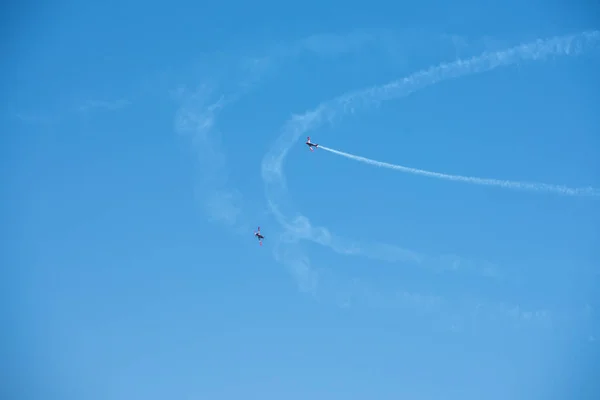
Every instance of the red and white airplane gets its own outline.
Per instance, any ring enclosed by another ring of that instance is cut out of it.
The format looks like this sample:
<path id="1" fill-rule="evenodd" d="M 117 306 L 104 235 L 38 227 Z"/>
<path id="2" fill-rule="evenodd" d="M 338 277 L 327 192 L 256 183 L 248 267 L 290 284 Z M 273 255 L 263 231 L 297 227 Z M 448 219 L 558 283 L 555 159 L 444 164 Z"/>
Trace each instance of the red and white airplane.
<path id="1" fill-rule="evenodd" d="M 308 145 L 310 150 L 313 151 L 314 151 L 313 147 L 317 148 L 320 145 L 311 142 L 310 139 L 310 137 L 307 137 L 306 145 Z"/>
<path id="2" fill-rule="evenodd" d="M 262 247 L 262 241 L 264 238 L 264 237 L 260 232 L 260 228 L 259 226 L 257 232 L 254 233 L 254 234 L 257 238 L 259 241 L 259 243 Z"/>

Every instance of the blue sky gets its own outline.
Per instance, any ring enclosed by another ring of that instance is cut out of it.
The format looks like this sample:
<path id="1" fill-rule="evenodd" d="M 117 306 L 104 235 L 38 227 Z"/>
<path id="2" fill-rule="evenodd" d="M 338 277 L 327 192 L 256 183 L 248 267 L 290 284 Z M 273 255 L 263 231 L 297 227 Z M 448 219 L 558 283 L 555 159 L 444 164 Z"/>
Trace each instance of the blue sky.
<path id="1" fill-rule="evenodd" d="M 2 76 L 3 257 L 2 358 L 3 390 L 13 398 L 160 399 L 168 398 L 359 399 L 470 399 L 595 398 L 600 390 L 593 374 L 600 365 L 598 198 L 516 190 L 436 179 L 371 166 L 318 149 L 313 154 L 302 144 L 307 135 L 324 146 L 381 161 L 450 174 L 598 188 L 600 34 L 583 35 L 599 28 L 592 4 L 584 2 L 509 2 L 386 3 L 357 7 L 338 2 L 283 6 L 279 3 L 168 3 L 130 1 L 8 7 L 4 17 Z M 474 74 L 465 60 L 485 53 L 503 57 L 503 66 Z M 382 96 L 381 86 L 414 75 L 428 84 L 403 97 L 404 84 Z M 266 238 L 261 248 L 252 234 L 258 224 Z M 527 60 L 544 49 L 547 58 Z M 456 79 L 442 79 L 444 73 L 461 73 Z"/>

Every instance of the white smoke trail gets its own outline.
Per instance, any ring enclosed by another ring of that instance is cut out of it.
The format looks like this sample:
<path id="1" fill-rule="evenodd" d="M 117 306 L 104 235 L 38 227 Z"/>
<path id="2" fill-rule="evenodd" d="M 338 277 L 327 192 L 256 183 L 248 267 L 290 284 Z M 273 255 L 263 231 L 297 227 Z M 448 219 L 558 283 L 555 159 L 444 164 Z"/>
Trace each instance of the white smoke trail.
<path id="1" fill-rule="evenodd" d="M 374 166 L 396 170 L 407 173 L 453 181 L 459 181 L 472 184 L 492 186 L 497 186 L 510 189 L 551 192 L 571 196 L 600 196 L 600 190 L 591 187 L 583 188 L 572 188 L 560 185 L 541 183 L 513 181 L 448 174 L 430 171 L 378 161 L 351 154 L 319 145 L 319 148 L 338 155 Z"/>
<path id="2" fill-rule="evenodd" d="M 550 56 L 577 55 L 588 49 L 597 47 L 600 41 L 600 31 L 590 31 L 577 34 L 561 36 L 527 43 L 505 50 L 481 55 L 438 65 L 384 85 L 345 94 L 326 102 L 320 104 L 317 108 L 295 116 L 288 123 L 286 128 L 263 159 L 262 174 L 268 190 L 270 185 L 274 188 L 284 189 L 282 167 L 283 161 L 289 150 L 301 136 L 325 122 L 331 121 L 340 114 L 356 111 L 356 108 L 365 107 L 371 104 L 406 96 L 424 88 L 446 80 L 489 71 L 524 61 L 533 61 L 542 60 Z"/>
<path id="3" fill-rule="evenodd" d="M 443 64 L 420 71 L 401 79 L 382 85 L 348 93 L 322 103 L 314 109 L 291 118 L 264 158 L 262 164 L 262 172 L 267 200 L 271 211 L 281 225 L 294 237 L 312 241 L 328 247 L 341 254 L 361 255 L 377 259 L 387 252 L 381 251 L 380 245 L 365 245 L 350 241 L 333 234 L 325 227 L 313 226 L 308 218 L 295 210 L 287 188 L 283 166 L 286 155 L 302 135 L 326 122 L 330 122 L 348 112 L 352 113 L 361 108 L 384 101 L 403 97 L 443 81 L 490 71 L 525 61 L 538 61 L 554 56 L 579 55 L 590 49 L 596 49 L 600 41 L 600 31 L 588 31 L 580 33 L 538 40 L 501 51 L 484 53 L 478 56 Z M 397 249 L 396 245 L 383 247 Z"/>

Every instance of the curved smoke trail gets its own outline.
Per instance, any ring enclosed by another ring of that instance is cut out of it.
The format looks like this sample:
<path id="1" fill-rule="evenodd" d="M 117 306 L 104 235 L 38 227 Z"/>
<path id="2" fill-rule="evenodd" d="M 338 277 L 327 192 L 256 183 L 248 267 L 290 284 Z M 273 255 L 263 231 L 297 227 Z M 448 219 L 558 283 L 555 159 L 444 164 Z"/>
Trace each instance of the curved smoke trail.
<path id="1" fill-rule="evenodd" d="M 291 203 L 288 199 L 283 167 L 285 156 L 298 139 L 308 131 L 347 112 L 354 112 L 359 106 L 364 107 L 384 101 L 405 96 L 445 80 L 491 71 L 499 67 L 511 65 L 523 61 L 539 61 L 551 56 L 578 55 L 591 48 L 597 46 L 600 41 L 600 31 L 588 31 L 576 34 L 536 40 L 502 51 L 487 53 L 467 59 L 438 65 L 385 85 L 349 93 L 319 105 L 316 109 L 294 117 L 289 120 L 283 131 L 262 161 L 262 174 L 266 188 L 266 197 L 271 210 L 277 219 L 293 236 L 310 240 L 330 247 L 338 252 L 346 254 L 361 254 L 376 258 L 382 258 L 380 245 L 365 249 L 353 244 L 346 244 L 323 227 L 312 227 L 308 218 L 295 212 L 285 213 L 282 208 Z M 287 215 L 297 215 L 291 220 Z"/>
<path id="2" fill-rule="evenodd" d="M 548 184 L 544 183 L 514 181 L 475 177 L 448 174 L 430 171 L 378 161 L 333 149 L 320 145 L 319 148 L 338 155 L 361 162 L 378 167 L 396 170 L 407 173 L 452 181 L 459 181 L 478 185 L 497 186 L 510 189 L 551 192 L 564 195 L 575 196 L 600 196 L 600 190 L 591 187 L 583 188 L 572 188 L 561 185 Z"/>

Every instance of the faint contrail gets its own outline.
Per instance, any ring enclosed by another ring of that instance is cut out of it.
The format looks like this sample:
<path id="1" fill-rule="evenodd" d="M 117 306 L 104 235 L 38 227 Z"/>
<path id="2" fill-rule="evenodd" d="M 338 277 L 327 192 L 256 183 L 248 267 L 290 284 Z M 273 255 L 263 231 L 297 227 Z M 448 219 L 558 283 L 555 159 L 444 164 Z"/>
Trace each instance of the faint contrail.
<path id="1" fill-rule="evenodd" d="M 440 64 L 386 84 L 347 93 L 328 101 L 323 102 L 313 109 L 292 117 L 285 125 L 283 130 L 263 159 L 262 166 L 262 175 L 265 185 L 265 192 L 270 210 L 281 225 L 295 237 L 313 241 L 343 254 L 358 254 L 378 259 L 383 252 L 378 245 L 363 247 L 363 243 L 355 243 L 332 233 L 327 228 L 313 225 L 309 218 L 296 211 L 288 191 L 284 169 L 284 161 L 291 148 L 296 145 L 300 137 L 326 123 L 331 123 L 349 113 L 353 113 L 384 101 L 401 98 L 443 81 L 486 72 L 525 61 L 537 61 L 559 56 L 578 55 L 590 49 L 597 49 L 600 42 L 600 31 L 589 31 L 537 40 L 497 52 L 488 52 L 473 57 Z"/>
<path id="2" fill-rule="evenodd" d="M 523 190 L 552 192 L 564 195 L 577 196 L 596 196 L 600 195 L 600 190 L 591 187 L 583 188 L 570 188 L 566 186 L 542 183 L 513 181 L 448 174 L 430 171 L 378 161 L 351 154 L 319 145 L 319 148 L 344 157 L 375 166 L 385 168 L 392 169 L 412 174 L 425 176 L 453 181 L 459 181 L 478 185 L 497 186 L 505 188 Z"/>

